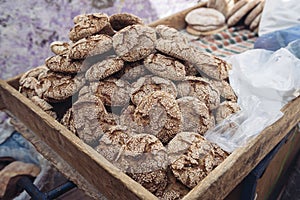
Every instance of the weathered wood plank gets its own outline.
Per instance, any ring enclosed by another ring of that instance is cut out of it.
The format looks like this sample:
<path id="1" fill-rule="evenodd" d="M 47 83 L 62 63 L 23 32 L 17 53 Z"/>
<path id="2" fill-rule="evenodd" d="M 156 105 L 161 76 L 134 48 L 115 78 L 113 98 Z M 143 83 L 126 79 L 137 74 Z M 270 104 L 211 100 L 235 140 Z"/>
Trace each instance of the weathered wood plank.
<path id="1" fill-rule="evenodd" d="M 293 163 L 292 161 L 297 157 L 297 153 L 300 153 L 300 132 L 298 132 L 296 127 L 295 127 L 287 140 L 276 154 L 264 172 L 262 178 L 258 179 L 257 186 L 256 193 L 257 191 L 258 200 L 263 199 L 270 199 L 270 196 L 274 196 L 273 194 L 277 192 L 275 186 L 279 185 L 283 186 L 287 178 L 285 175 Z"/>
<path id="2" fill-rule="evenodd" d="M 81 189 L 90 197 L 94 199 L 100 199 L 102 198 L 102 194 L 92 185 L 83 177 L 59 155 L 54 151 L 34 133 L 27 128 L 24 124 L 14 117 L 11 121 L 11 122 L 17 131 L 32 144 L 40 154 L 42 154 L 45 159 L 46 159 L 59 171 L 69 180 L 73 182 Z"/>
<path id="3" fill-rule="evenodd" d="M 289 103 L 283 110 L 284 116 L 272 125 L 268 127 L 246 145 L 236 150 L 222 163 L 215 169 L 201 182 L 183 198 L 186 200 L 200 199 L 200 196 L 202 200 L 221 199 L 225 198 L 243 179 L 274 147 L 277 144 L 281 141 L 284 137 L 300 120 L 300 96 L 298 98 Z"/>
<path id="4" fill-rule="evenodd" d="M 102 156 L 74 135 L 62 125 L 51 117 L 12 87 L 2 80 L 0 80 L 0 94 L 6 109 L 10 111 L 15 117 L 19 119 L 53 150 L 59 155 L 91 184 L 95 186 L 100 192 L 109 198 L 114 199 L 118 199 L 121 195 L 125 199 L 157 199 L 156 197 L 143 187 L 118 169 L 109 162 Z"/>
<path id="5" fill-rule="evenodd" d="M 86 180 L 98 190 L 111 199 L 119 199 L 121 195 L 123 199 L 158 199 L 140 185 L 124 174 L 91 148 L 69 132 L 66 128 L 52 118 L 17 91 L 11 87 L 18 88 L 18 84 L 19 76 L 6 81 L 10 84 L 0 80 L 0 108 L 6 108 L 19 119 L 36 134 L 39 139 L 47 145 L 49 149 L 61 156 L 61 159 L 73 168 Z M 271 126 L 267 128 L 257 137 L 250 141 L 247 145 L 236 150 L 220 165 L 214 170 L 199 184 L 184 197 L 184 199 L 224 199 L 243 179 L 271 150 L 274 146 L 280 142 L 283 138 L 300 120 L 300 97 L 299 97 L 288 104 L 283 110 L 285 114 L 283 117 Z M 164 24 L 179 29 L 183 29 L 186 25 L 184 19 L 185 15 L 193 9 L 205 6 L 205 3 L 199 3 L 198 5 L 152 23 L 148 25 L 154 27 L 160 24 Z M 68 173 L 61 169 L 62 173 L 68 177 Z M 55 158 L 51 158 L 51 162 L 56 162 Z M 45 151 L 41 150 L 46 157 Z"/>

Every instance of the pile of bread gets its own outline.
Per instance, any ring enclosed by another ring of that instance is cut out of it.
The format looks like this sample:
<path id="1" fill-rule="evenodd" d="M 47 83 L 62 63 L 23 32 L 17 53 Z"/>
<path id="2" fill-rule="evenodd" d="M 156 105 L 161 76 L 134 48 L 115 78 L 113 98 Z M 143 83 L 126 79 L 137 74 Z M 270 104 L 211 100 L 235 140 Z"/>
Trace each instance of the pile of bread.
<path id="1" fill-rule="evenodd" d="M 193 10 L 186 15 L 185 20 L 187 24 L 187 32 L 194 35 L 208 35 L 213 34 L 230 27 L 234 26 L 238 24 L 243 24 L 247 26 L 251 30 L 257 32 L 263 9 L 265 0 L 209 0 L 207 3 L 207 7 L 198 8 Z"/>
<path id="2" fill-rule="evenodd" d="M 71 131 L 120 169 L 161 199 L 174 199 L 181 198 L 204 178 L 229 155 L 219 147 L 207 141 L 203 136 L 206 132 L 232 113 L 236 112 L 240 109 L 236 103 L 237 98 L 228 81 L 228 70 L 232 67 L 223 60 L 210 54 L 202 52 L 189 44 L 188 40 L 175 29 L 162 25 L 153 28 L 143 24 L 142 20 L 135 16 L 127 13 L 117 14 L 110 16 L 100 13 L 75 16 L 74 20 L 75 24 L 69 34 L 70 42 L 55 42 L 51 44 L 51 49 L 55 55 L 46 59 L 45 65 L 31 70 L 24 74 L 20 80 L 20 92 L 27 97 L 64 125 Z"/>

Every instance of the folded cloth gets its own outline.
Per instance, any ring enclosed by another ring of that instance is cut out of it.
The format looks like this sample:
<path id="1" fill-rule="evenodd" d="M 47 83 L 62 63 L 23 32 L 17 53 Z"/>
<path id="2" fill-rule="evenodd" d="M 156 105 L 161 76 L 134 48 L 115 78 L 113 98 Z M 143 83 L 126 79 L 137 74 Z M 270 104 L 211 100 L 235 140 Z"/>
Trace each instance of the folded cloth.
<path id="1" fill-rule="evenodd" d="M 219 32 L 212 35 L 197 37 L 187 34 L 192 45 L 199 49 L 207 52 L 219 57 L 226 57 L 232 55 L 241 53 L 247 50 L 252 49 L 255 41 L 257 37 L 257 33 L 251 31 L 247 29 L 243 26 L 237 26 L 235 27 L 231 27 Z M 181 32 L 185 33 L 185 29 Z"/>
<path id="2" fill-rule="evenodd" d="M 7 138 L 9 138 L 14 131 L 14 129 L 12 125 L 11 125 L 9 121 L 10 121 L 9 118 L 5 117 L 3 113 L 3 116 L 1 112 L 1 119 L 2 117 L 0 124 L 0 145 L 5 142 Z"/>
<path id="3" fill-rule="evenodd" d="M 289 28 L 280 30 L 265 34 L 261 36 L 255 41 L 254 48 L 259 49 L 264 49 L 274 51 L 278 50 L 280 48 L 285 47 L 291 42 L 300 38 L 300 24 Z M 297 48 L 299 48 L 300 47 L 298 44 Z"/>

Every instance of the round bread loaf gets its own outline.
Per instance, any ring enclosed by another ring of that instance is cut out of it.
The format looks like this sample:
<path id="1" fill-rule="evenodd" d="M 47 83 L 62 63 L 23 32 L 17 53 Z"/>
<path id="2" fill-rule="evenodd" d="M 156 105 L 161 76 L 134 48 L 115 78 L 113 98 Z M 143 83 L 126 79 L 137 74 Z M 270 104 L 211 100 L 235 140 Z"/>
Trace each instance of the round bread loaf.
<path id="1" fill-rule="evenodd" d="M 145 58 L 144 63 L 145 67 L 151 72 L 155 75 L 172 80 L 177 81 L 182 80 L 184 79 L 186 74 L 185 70 L 185 66 L 178 60 L 172 57 L 166 56 L 159 53 L 154 53 L 156 54 L 151 54 L 147 57 Z"/>
<path id="2" fill-rule="evenodd" d="M 195 50 L 188 44 L 184 42 L 179 40 L 167 39 L 159 38 L 155 43 L 155 48 L 159 51 L 170 56 L 177 58 L 184 61 L 189 61 L 193 60 Z"/>
<path id="3" fill-rule="evenodd" d="M 72 105 L 73 115 L 75 128 L 78 135 L 83 141 L 92 146 L 93 146 L 97 145 L 99 140 L 103 134 L 105 132 L 104 131 L 100 125 L 99 119 L 103 117 L 103 115 L 107 114 L 107 112 L 101 100 L 97 97 L 93 95 L 87 94 L 86 95 L 80 96 L 78 100 Z"/>
<path id="4" fill-rule="evenodd" d="M 39 81 L 34 77 L 27 77 L 27 78 L 22 80 L 22 85 L 20 84 L 19 88 L 19 92 L 26 97 L 30 98 L 34 96 L 38 95 L 36 91 L 36 88 L 40 87 L 39 86 Z"/>
<path id="5" fill-rule="evenodd" d="M 159 139 L 165 144 L 174 137 L 177 133 L 181 131 L 182 125 L 182 115 L 179 108 L 174 96 L 164 91 L 155 91 L 144 97 L 138 104 L 134 113 L 134 119 L 138 125 L 142 125 L 144 128 L 144 132 L 154 135 Z"/>
<path id="6" fill-rule="evenodd" d="M 124 171 L 131 177 L 151 192 L 157 195 L 161 195 L 163 192 L 167 184 L 167 170 L 168 160 L 166 148 L 163 145 L 159 139 L 152 135 L 146 134 L 137 134 L 131 136 L 126 142 L 119 157 L 116 159 L 118 163 L 120 169 Z"/>
<path id="7" fill-rule="evenodd" d="M 229 116 L 239 111 L 240 109 L 239 105 L 237 103 L 229 101 L 223 101 L 216 110 L 216 123 L 218 124 L 220 123 Z"/>
<path id="8" fill-rule="evenodd" d="M 194 25 L 211 26 L 217 26 L 224 25 L 225 23 L 225 17 L 222 13 L 215 9 L 209 8 L 198 8 L 189 12 L 185 17 L 185 21 L 190 25 Z"/>
<path id="9" fill-rule="evenodd" d="M 194 30 L 194 31 L 205 32 L 203 33 L 207 32 L 211 32 L 211 34 L 214 30 L 215 32 L 217 31 L 224 30 L 226 27 L 226 25 L 211 25 L 207 26 L 199 25 L 190 25 L 186 26 L 188 27 Z"/>
<path id="10" fill-rule="evenodd" d="M 193 188 L 211 172 L 215 168 L 227 157 L 227 153 L 226 153 L 219 147 L 211 143 L 199 134 L 191 132 L 181 132 L 176 135 L 169 143 L 167 147 L 170 166 L 171 169 L 176 178 L 189 188 Z"/>
<path id="11" fill-rule="evenodd" d="M 111 78 L 107 78 L 107 79 L 97 82 L 91 82 L 89 86 L 89 92 L 94 95 L 100 98 L 104 105 L 109 106 L 123 106 L 129 103 L 130 99 L 130 85 L 127 81 L 120 79 Z"/>
<path id="12" fill-rule="evenodd" d="M 50 102 L 60 102 L 64 101 L 70 97 L 71 97 L 82 88 L 85 83 L 85 80 L 83 74 L 73 75 L 68 75 L 56 72 L 50 71 L 50 70 L 46 72 L 39 75 L 38 79 L 39 83 L 38 87 L 36 89 L 38 96 Z"/>
<path id="13" fill-rule="evenodd" d="M 137 60 L 139 61 L 131 62 L 124 62 L 124 66 L 118 74 L 116 74 L 116 77 L 118 77 L 121 79 L 128 80 L 126 81 L 132 82 L 137 80 L 137 79 L 146 75 L 149 74 L 149 71 L 144 67 L 143 60 Z"/>
<path id="14" fill-rule="evenodd" d="M 111 50 L 112 48 L 112 39 L 110 36 L 102 34 L 98 34 L 98 35 L 89 36 L 89 37 L 78 40 L 76 43 L 72 44 L 70 48 L 69 55 L 68 55 L 70 59 L 83 59 L 96 55 L 102 54 Z"/>
<path id="15" fill-rule="evenodd" d="M 194 52 L 194 56 L 195 57 L 191 58 L 191 61 L 197 69 L 198 69 L 199 73 L 204 73 L 205 75 L 218 80 L 223 80 L 228 78 L 228 72 L 231 68 L 231 65 L 224 60 L 220 58 L 204 52 L 198 51 L 200 50 L 195 50 Z"/>
<path id="16" fill-rule="evenodd" d="M 138 24 L 144 24 L 142 19 L 135 15 L 128 13 L 116 13 L 118 14 L 114 14 L 109 17 L 109 21 L 111 25 L 111 26 L 114 30 L 118 31 L 128 26 Z"/>
<path id="17" fill-rule="evenodd" d="M 105 133 L 104 133 L 99 142 L 99 145 L 95 148 L 97 152 L 98 152 L 102 155 L 109 161 L 116 165 L 119 165 L 118 160 L 128 139 L 130 138 L 131 133 L 127 128 L 126 126 L 120 126 L 116 125 L 118 126 L 113 126 Z"/>
<path id="18" fill-rule="evenodd" d="M 106 14 L 102 13 L 95 13 L 91 14 L 84 14 L 74 17 L 73 22 L 74 20 L 75 26 L 70 30 L 69 35 L 70 40 L 74 41 L 74 42 L 97 33 L 109 24 L 108 17 Z"/>
<path id="19" fill-rule="evenodd" d="M 206 131 L 214 126 L 215 122 L 214 123 L 214 118 L 210 112 L 209 108 L 201 101 L 198 98 L 190 96 L 180 98 L 176 100 L 178 104 L 183 117 L 183 122 L 182 131 L 189 132 L 196 132 L 202 135 L 204 135 Z"/>
<path id="20" fill-rule="evenodd" d="M 127 126 L 132 132 L 137 133 L 143 133 L 144 131 L 144 130 L 143 126 L 137 124 L 134 120 L 134 114 L 136 107 L 133 105 L 128 105 L 128 106 L 123 109 L 122 109 L 120 117 L 120 125 L 123 126 Z"/>
<path id="21" fill-rule="evenodd" d="M 153 52 L 154 48 L 155 48 L 156 34 L 154 29 L 150 27 L 141 25 L 132 25 L 124 28 L 116 33 L 113 37 L 113 46 L 116 53 L 119 56 L 124 60 L 130 62 L 132 62 L 143 59 Z"/>
<path id="22" fill-rule="evenodd" d="M 210 79 L 209 82 L 216 88 L 217 88 L 220 93 L 221 97 L 222 97 L 227 100 L 229 100 L 233 102 L 235 102 L 237 101 L 237 97 L 233 90 L 233 89 L 229 83 L 227 81 L 223 80 L 218 80 Z"/>
<path id="23" fill-rule="evenodd" d="M 103 155 L 107 159 L 124 172 L 151 192 L 157 195 L 161 195 L 167 183 L 167 178 L 166 174 L 167 170 L 167 153 L 165 148 L 161 142 L 155 137 L 151 135 L 145 134 L 139 134 L 135 135 L 130 132 L 127 127 L 121 126 L 113 126 L 109 131 L 104 134 L 100 140 L 99 144 L 96 148 L 96 151 Z"/>
<path id="24" fill-rule="evenodd" d="M 190 96 L 196 97 L 197 98 L 201 101 L 205 103 L 206 105 L 210 110 L 218 107 L 220 103 L 220 95 L 218 90 L 209 82 L 203 78 L 199 77 L 188 76 L 185 80 L 178 83 L 177 85 L 177 89 L 179 97 Z"/>
<path id="25" fill-rule="evenodd" d="M 120 58 L 115 56 L 111 56 L 103 60 L 102 60 L 94 64 L 87 70 L 85 74 L 85 78 L 90 81 L 96 81 L 104 79 L 115 73 L 119 71 L 123 68 L 124 64 L 124 61 Z"/>
<path id="26" fill-rule="evenodd" d="M 159 38 L 161 38 L 165 40 L 170 40 L 177 41 L 181 42 L 188 43 L 189 40 L 188 39 L 185 35 L 181 33 L 177 30 L 175 28 L 169 27 L 165 25 L 159 25 L 155 27 L 155 31 L 157 32 Z"/>
<path id="27" fill-rule="evenodd" d="M 186 27 L 186 31 L 190 34 L 197 36 L 201 36 L 201 35 L 205 36 L 206 35 L 210 35 L 215 34 L 227 28 L 227 26 L 226 25 L 218 26 L 205 26 L 193 25 L 189 25 Z"/>
<path id="28" fill-rule="evenodd" d="M 51 70 L 57 72 L 65 73 L 69 74 L 68 73 L 72 74 L 84 71 L 88 68 L 87 65 L 84 65 L 82 60 L 73 60 L 69 59 L 67 55 L 57 55 L 50 57 L 45 60 L 45 65 Z"/>
<path id="29" fill-rule="evenodd" d="M 135 82 L 132 84 L 131 95 L 130 93 L 131 100 L 136 106 L 144 97 L 155 91 L 164 91 L 169 93 L 174 96 L 175 99 L 177 95 L 177 90 L 175 84 L 171 81 L 170 80 L 159 77 L 157 76 L 147 75 L 145 76 L 140 78 Z"/>
<path id="30" fill-rule="evenodd" d="M 29 98 L 38 95 L 36 91 L 36 90 L 39 86 L 38 76 L 41 74 L 46 73 L 49 69 L 45 66 L 43 65 L 29 70 L 22 75 L 19 80 L 19 92 L 25 96 Z"/>

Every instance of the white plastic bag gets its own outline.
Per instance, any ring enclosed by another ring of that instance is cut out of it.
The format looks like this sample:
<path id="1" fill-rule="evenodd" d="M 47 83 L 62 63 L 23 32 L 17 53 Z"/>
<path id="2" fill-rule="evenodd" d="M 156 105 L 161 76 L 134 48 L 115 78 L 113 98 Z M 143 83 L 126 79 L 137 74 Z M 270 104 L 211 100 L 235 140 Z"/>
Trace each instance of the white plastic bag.
<path id="1" fill-rule="evenodd" d="M 250 50 L 241 54 L 231 56 L 228 61 L 233 67 L 229 74 L 230 82 L 238 97 L 238 103 L 242 110 L 217 125 L 214 129 L 208 131 L 205 136 L 209 140 L 216 143 L 227 152 L 231 152 L 248 142 L 252 138 L 261 132 L 263 129 L 277 121 L 283 114 L 280 110 L 287 102 L 299 96 L 300 86 L 300 60 L 296 57 L 286 48 L 282 48 L 275 52 L 260 49 Z"/>
<path id="2" fill-rule="evenodd" d="M 260 36 L 264 34 L 271 33 L 271 32 L 291 27 L 300 24 L 300 19 L 299 15 L 300 7 L 299 0 L 266 0 L 259 27 L 259 34 Z"/>

